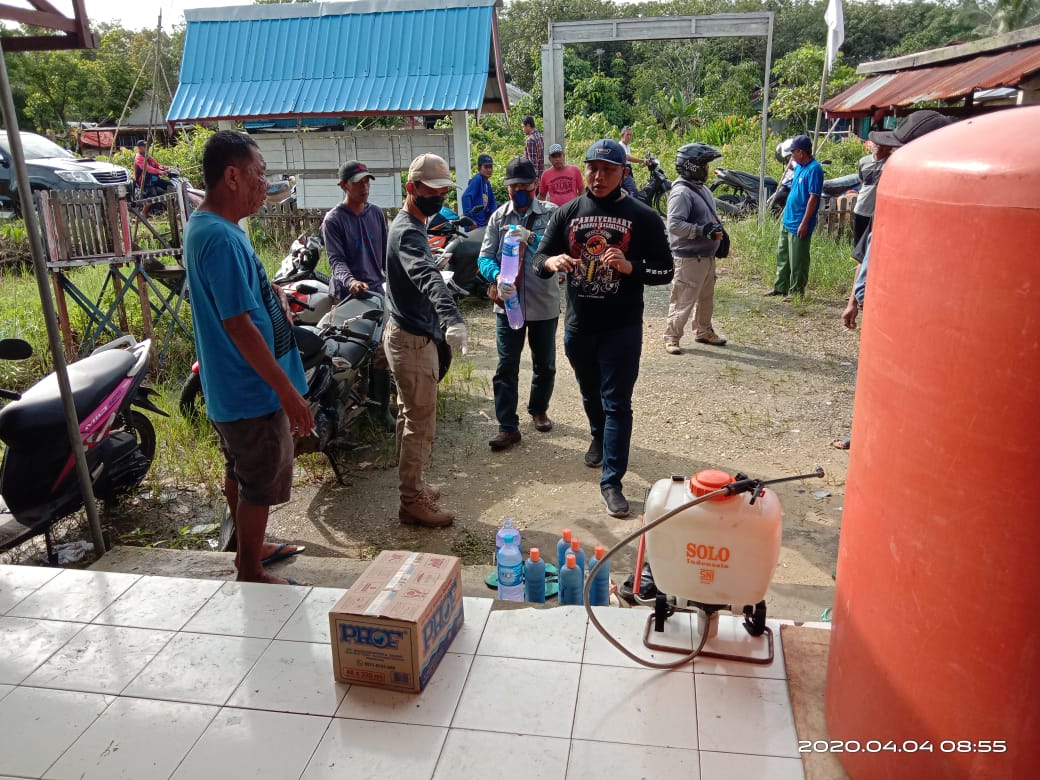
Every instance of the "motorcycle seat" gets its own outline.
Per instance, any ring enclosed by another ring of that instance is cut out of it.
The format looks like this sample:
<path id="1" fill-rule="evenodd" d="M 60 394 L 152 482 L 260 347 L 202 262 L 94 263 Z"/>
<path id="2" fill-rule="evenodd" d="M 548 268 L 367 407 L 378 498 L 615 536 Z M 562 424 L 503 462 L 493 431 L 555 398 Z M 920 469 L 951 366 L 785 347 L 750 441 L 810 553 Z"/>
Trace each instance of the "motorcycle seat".
<path id="1" fill-rule="evenodd" d="M 10 403 L 0 411 L 0 439 L 10 446 L 31 443 L 57 429 L 64 438 L 65 416 L 56 375 L 52 373 L 25 392 L 20 400 Z M 108 350 L 68 365 L 68 374 L 76 412 L 81 421 L 94 411 L 128 373 L 135 363 L 134 354 L 123 350 Z"/>
<path id="2" fill-rule="evenodd" d="M 740 182 L 743 187 L 751 192 L 757 192 L 758 188 L 759 176 L 745 172 L 731 169 L 727 169 L 729 174 Z M 764 180 L 767 192 L 775 190 L 778 182 L 772 177 L 766 176 Z"/>
<path id="3" fill-rule="evenodd" d="M 306 366 L 311 359 L 321 354 L 323 350 L 323 340 L 314 329 L 304 326 L 294 326 L 293 331 L 301 357 Z"/>

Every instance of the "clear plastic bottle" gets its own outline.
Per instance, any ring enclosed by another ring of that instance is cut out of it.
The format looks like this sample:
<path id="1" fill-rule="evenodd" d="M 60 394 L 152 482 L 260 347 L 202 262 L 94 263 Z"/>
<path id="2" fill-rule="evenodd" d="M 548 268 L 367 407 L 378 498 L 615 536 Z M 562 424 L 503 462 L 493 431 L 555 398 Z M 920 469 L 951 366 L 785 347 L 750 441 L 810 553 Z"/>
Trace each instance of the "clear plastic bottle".
<path id="1" fill-rule="evenodd" d="M 529 554 L 529 558 L 524 567 L 524 578 L 525 598 L 526 602 L 545 603 L 545 561 L 541 557 L 539 548 L 531 547 Z"/>
<path id="2" fill-rule="evenodd" d="M 513 533 L 507 533 L 504 538 L 504 542 L 497 554 L 498 596 L 499 600 L 524 601 L 523 566 L 523 558 Z"/>
<path id="3" fill-rule="evenodd" d="M 521 273 L 520 258 L 521 241 L 519 231 L 516 225 L 510 225 L 508 231 L 503 239 L 501 265 L 499 279 L 503 282 L 515 285 L 518 277 Z M 524 315 L 521 309 L 518 293 L 504 298 L 503 303 L 509 325 L 513 329 L 520 329 L 524 324 Z"/>
<path id="4" fill-rule="evenodd" d="M 502 525 L 498 530 L 496 534 L 496 561 L 497 559 L 497 554 L 503 545 L 505 535 L 511 533 L 514 535 L 517 548 L 521 547 L 521 534 L 518 528 L 514 526 L 512 519 L 507 517 L 502 520 Z"/>
<path id="5" fill-rule="evenodd" d="M 572 531 L 568 528 L 564 528 L 560 538 L 557 543 L 557 563 L 558 573 L 562 570 L 565 565 L 565 558 L 570 549 L 572 537 Z"/>
<path id="6" fill-rule="evenodd" d="M 564 605 L 582 605 L 584 601 L 584 571 L 577 566 L 576 559 L 573 553 L 567 553 L 565 564 L 560 571 L 559 582 L 559 604 Z"/>
<path id="7" fill-rule="evenodd" d="M 593 580 L 589 590 L 589 604 L 593 606 L 609 606 L 610 574 L 610 565 L 608 560 L 600 569 Z M 588 561 L 588 570 L 590 574 L 592 570 L 603 558 L 605 554 L 605 548 L 601 545 L 596 545 L 593 558 Z"/>

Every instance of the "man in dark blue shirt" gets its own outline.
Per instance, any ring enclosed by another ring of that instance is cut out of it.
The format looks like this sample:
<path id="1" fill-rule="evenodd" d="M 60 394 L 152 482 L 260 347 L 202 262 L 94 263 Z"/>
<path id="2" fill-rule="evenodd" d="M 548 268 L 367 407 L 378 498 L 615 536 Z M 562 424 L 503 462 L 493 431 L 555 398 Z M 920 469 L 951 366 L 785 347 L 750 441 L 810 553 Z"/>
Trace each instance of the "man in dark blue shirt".
<path id="1" fill-rule="evenodd" d="M 480 154 L 477 161 L 478 173 L 471 178 L 462 196 L 462 211 L 464 215 L 473 219 L 478 227 L 485 227 L 491 215 L 496 211 L 498 206 L 490 182 L 490 178 L 493 172 L 493 160 L 490 155 Z"/>
<path id="2" fill-rule="evenodd" d="M 338 302 L 350 295 L 358 295 L 370 290 L 382 294 L 385 280 L 385 261 L 387 242 L 387 224 L 385 215 L 379 207 L 369 203 L 370 184 L 375 178 L 364 164 L 358 161 L 350 161 L 341 166 L 339 186 L 344 193 L 344 200 L 325 215 L 320 229 L 332 272 L 331 294 Z"/>

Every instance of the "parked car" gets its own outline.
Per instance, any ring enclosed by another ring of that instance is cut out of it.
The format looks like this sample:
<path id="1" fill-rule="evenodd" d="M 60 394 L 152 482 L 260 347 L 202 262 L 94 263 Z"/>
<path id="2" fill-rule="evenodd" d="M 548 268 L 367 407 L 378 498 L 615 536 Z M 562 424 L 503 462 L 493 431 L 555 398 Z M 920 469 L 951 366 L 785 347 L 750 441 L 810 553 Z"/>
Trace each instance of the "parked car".
<path id="1" fill-rule="evenodd" d="M 21 132 L 20 136 L 26 162 L 30 186 L 33 191 L 57 189 L 93 189 L 109 187 L 129 187 L 131 183 L 131 174 L 126 168 L 88 158 L 80 158 L 45 137 L 29 132 Z M 21 209 L 12 157 L 6 130 L 0 130 L 0 214 L 8 216 L 17 215 Z"/>

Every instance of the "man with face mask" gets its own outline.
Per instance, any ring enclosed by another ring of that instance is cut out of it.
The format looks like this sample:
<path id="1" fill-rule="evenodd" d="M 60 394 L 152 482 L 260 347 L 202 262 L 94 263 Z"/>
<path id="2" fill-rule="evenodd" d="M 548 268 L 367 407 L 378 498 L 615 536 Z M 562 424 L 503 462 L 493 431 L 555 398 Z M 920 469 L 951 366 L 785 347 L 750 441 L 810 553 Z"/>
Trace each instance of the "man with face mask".
<path id="1" fill-rule="evenodd" d="M 536 430 L 547 433 L 554 426 L 547 413 L 555 378 L 555 340 L 560 308 L 559 285 L 555 278 L 544 279 L 535 272 L 533 262 L 536 246 L 555 208 L 554 204 L 537 200 L 535 194 L 538 178 L 536 166 L 524 157 L 518 156 L 508 161 L 505 178 L 510 200 L 493 213 L 487 225 L 478 260 L 481 274 L 497 284 L 499 301 L 495 302 L 497 344 L 499 360 L 493 383 L 496 414 L 500 430 L 488 443 L 493 451 L 506 450 L 521 440 L 517 410 L 520 359 L 526 335 L 531 350 L 533 374 L 527 409 Z M 514 285 L 500 280 L 502 244 L 511 225 L 517 226 L 524 242 L 521 248 L 522 270 Z M 515 331 L 509 324 L 500 299 L 517 294 L 524 317 L 524 325 Z"/>
<path id="2" fill-rule="evenodd" d="M 564 338 L 565 351 L 579 385 L 592 439 L 584 460 L 589 467 L 601 467 L 600 494 L 610 516 L 627 517 L 630 507 L 622 492 L 622 480 L 627 470 L 633 421 L 631 400 L 638 374 L 642 343 L 643 287 L 672 282 L 673 263 L 662 220 L 651 208 L 622 192 L 621 184 L 627 157 L 619 142 L 603 138 L 588 148 L 585 158 L 586 193 L 558 208 L 551 218 L 535 259 L 535 269 L 545 279 L 565 272 L 568 302 Z"/>
<path id="3" fill-rule="evenodd" d="M 391 223 L 387 241 L 386 284 L 388 317 L 383 342 L 390 368 L 396 380 L 398 392 L 397 444 L 399 455 L 400 522 L 434 528 L 450 526 L 455 518 L 439 505 L 440 492 L 424 481 L 423 470 L 431 451 L 435 433 L 439 365 L 437 343 L 444 341 L 465 355 L 467 344 L 467 332 L 460 312 L 445 284 L 429 248 L 426 230 L 427 220 L 441 209 L 446 194 L 454 184 L 447 163 L 436 154 L 423 154 L 413 160 L 409 169 L 404 206 Z"/>

